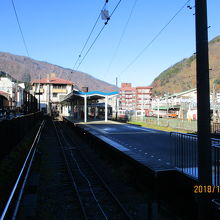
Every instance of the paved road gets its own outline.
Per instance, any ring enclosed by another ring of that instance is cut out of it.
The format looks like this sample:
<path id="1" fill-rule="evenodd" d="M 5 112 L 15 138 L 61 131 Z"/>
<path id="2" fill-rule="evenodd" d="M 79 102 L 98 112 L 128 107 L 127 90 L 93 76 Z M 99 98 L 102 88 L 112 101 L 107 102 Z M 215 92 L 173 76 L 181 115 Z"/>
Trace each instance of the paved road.
<path id="1" fill-rule="evenodd" d="M 78 125 L 89 131 L 97 136 L 104 136 L 106 141 L 113 145 L 117 143 L 124 147 L 124 151 L 129 151 L 136 155 L 141 156 L 151 168 L 155 170 L 162 169 L 171 169 L 170 158 L 171 149 L 170 138 L 170 133 L 162 131 L 132 125 L 124 124 L 114 124 L 90 124 Z"/>

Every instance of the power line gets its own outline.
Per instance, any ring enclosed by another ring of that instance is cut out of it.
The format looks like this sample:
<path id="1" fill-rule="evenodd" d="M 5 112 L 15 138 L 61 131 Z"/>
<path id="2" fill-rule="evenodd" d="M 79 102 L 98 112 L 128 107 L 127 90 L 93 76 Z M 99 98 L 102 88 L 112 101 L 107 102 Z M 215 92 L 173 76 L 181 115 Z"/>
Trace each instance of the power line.
<path id="1" fill-rule="evenodd" d="M 119 0 L 119 1 L 108 18 L 107 19 L 107 20 L 104 24 L 100 31 L 97 35 L 96 37 L 90 46 L 82 59 L 77 67 L 77 71 L 78 69 L 88 54 L 89 52 L 92 48 L 99 37 L 104 29 L 108 23 L 110 19 L 115 12 L 118 7 L 120 4 L 122 0 Z"/>
<path id="2" fill-rule="evenodd" d="M 14 2 L 15 1 L 11 0 L 14 11 L 18 25 L 22 38 L 25 49 L 28 56 L 29 57 L 30 57 L 27 46 L 23 33 L 19 20 L 16 9 L 14 3 Z"/>
<path id="3" fill-rule="evenodd" d="M 122 0 L 119 0 L 119 1 L 116 6 L 113 10 L 109 17 L 110 19 L 111 17 L 115 12 Z"/>
<path id="4" fill-rule="evenodd" d="M 101 34 L 107 24 L 106 22 L 104 25 L 105 26 L 103 26 L 98 34 L 91 45 L 90 46 L 82 59 L 78 65 L 77 68 L 77 70 L 82 63 L 86 57 L 89 52 L 92 48 L 95 43 Z"/>
<path id="5" fill-rule="evenodd" d="M 121 75 L 135 63 L 138 59 L 152 44 L 162 33 L 167 27 L 175 18 L 184 8 L 190 1 L 191 0 L 187 0 L 186 2 L 174 15 L 166 24 L 153 38 L 138 54 L 123 70 L 119 75 Z"/>
<path id="6" fill-rule="evenodd" d="M 114 53 L 108 67 L 107 71 L 108 73 L 110 69 L 115 58 L 116 57 L 120 46 L 126 31 L 132 15 L 133 13 L 138 0 L 135 0 L 131 10 L 129 14 L 128 18 L 124 27 L 118 43 Z"/>
<path id="7" fill-rule="evenodd" d="M 74 69 L 79 60 L 80 59 L 83 52 L 85 48 L 86 47 L 89 40 L 90 39 L 93 32 L 97 24 L 99 19 L 101 16 L 101 12 L 100 12 L 95 22 L 95 23 L 92 28 L 89 35 L 88 36 L 80 53 L 77 60 L 76 61 L 73 68 Z M 108 3 L 108 0 L 106 0 L 103 7 L 102 7 L 101 11 L 105 8 L 107 3 Z"/>

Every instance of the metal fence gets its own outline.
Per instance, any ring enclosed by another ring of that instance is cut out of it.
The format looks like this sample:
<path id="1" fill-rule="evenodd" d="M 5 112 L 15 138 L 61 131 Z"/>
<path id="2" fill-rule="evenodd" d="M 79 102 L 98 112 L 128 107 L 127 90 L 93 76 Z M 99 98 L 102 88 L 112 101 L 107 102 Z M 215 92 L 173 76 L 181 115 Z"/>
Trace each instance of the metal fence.
<path id="1" fill-rule="evenodd" d="M 23 195 L 25 187 L 31 168 L 35 155 L 37 148 L 38 143 L 40 138 L 43 127 L 44 127 L 45 121 L 42 121 L 41 125 L 40 126 L 28 153 L 27 154 L 26 158 L 23 163 L 23 165 L 18 175 L 14 185 L 4 207 L 3 211 L 0 217 L 1 220 L 8 219 L 16 219 L 19 209 L 19 207 L 21 203 L 21 199 Z"/>
<path id="2" fill-rule="evenodd" d="M 129 121 L 138 122 L 144 122 L 148 124 L 155 125 L 157 125 L 165 127 L 170 127 L 176 129 L 181 129 L 193 132 L 196 132 L 197 130 L 197 122 L 196 120 L 192 120 L 173 118 L 164 118 L 150 117 L 141 116 L 135 117 L 136 116 L 131 116 L 130 118 L 129 116 Z M 220 135 L 220 123 L 212 122 L 211 123 L 211 133 L 219 133 Z"/>
<path id="3" fill-rule="evenodd" d="M 192 177 L 196 179 L 198 178 L 198 148 L 197 135 L 179 133 L 175 132 L 170 132 L 172 148 L 171 155 L 172 161 L 171 161 L 175 168 L 181 172 L 191 176 Z M 213 139 L 212 137 L 211 141 L 212 161 L 212 181 L 213 185 L 217 185 L 216 186 L 220 184 L 220 139 Z"/>
<path id="4" fill-rule="evenodd" d="M 145 122 L 148 124 L 157 125 L 161 126 L 174 128 L 177 129 L 181 129 L 190 131 L 194 132 L 197 131 L 197 121 L 193 120 L 182 119 L 170 118 L 159 118 L 159 119 L 155 117 L 137 117 L 133 116 L 128 120 L 132 121 Z"/>
<path id="5" fill-rule="evenodd" d="M 212 185 L 219 186 L 220 184 L 220 140 L 216 140 L 212 141 L 212 153 L 213 175 L 214 173 L 213 178 L 213 182 L 214 184 Z"/>
<path id="6" fill-rule="evenodd" d="M 198 162 L 197 141 L 197 136 L 195 135 L 185 134 L 181 133 L 171 132 L 170 135 L 171 137 L 172 149 L 171 153 L 172 163 L 176 168 L 182 172 L 197 178 L 198 174 Z"/>
<path id="7" fill-rule="evenodd" d="M 42 112 L 36 112 L 38 113 L 33 113 L 19 117 L 11 119 L 12 120 L 4 120 L 0 121 L 0 140 L 2 144 L 1 143 L 0 152 L 0 160 L 11 151 L 12 148 L 16 146 L 27 133 L 30 129 L 34 127 L 39 120 L 43 117 Z"/>
<path id="8" fill-rule="evenodd" d="M 220 123 L 216 123 L 214 121 L 211 125 L 211 132 L 214 133 L 220 133 Z"/>

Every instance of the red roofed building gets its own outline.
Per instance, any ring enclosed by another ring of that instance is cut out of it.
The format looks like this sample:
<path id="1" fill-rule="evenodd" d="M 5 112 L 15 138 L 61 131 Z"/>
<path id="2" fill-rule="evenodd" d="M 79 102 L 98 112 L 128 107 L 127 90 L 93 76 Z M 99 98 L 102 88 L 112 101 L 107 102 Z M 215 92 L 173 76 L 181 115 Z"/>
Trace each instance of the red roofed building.
<path id="1" fill-rule="evenodd" d="M 49 78 L 45 78 L 38 80 L 33 80 L 32 83 L 32 93 L 34 93 L 40 104 L 40 110 L 44 110 L 46 112 L 50 114 L 52 109 L 60 110 L 60 101 L 68 94 L 73 90 L 74 84 L 72 81 L 67 80 L 55 77 L 47 77 Z"/>
<path id="2" fill-rule="evenodd" d="M 60 84 L 64 85 L 62 84 L 69 85 L 73 85 L 73 82 L 71 81 L 59 78 L 54 77 L 52 78 L 46 78 L 38 80 L 34 80 L 33 79 L 32 84 L 40 84 L 38 83 L 43 84 Z"/>

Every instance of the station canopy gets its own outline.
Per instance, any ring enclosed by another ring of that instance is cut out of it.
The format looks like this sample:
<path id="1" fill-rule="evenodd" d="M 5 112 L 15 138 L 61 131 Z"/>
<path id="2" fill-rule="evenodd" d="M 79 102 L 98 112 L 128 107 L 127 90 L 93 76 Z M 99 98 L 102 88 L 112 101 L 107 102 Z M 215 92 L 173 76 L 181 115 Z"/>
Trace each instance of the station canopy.
<path id="1" fill-rule="evenodd" d="M 66 96 L 65 96 L 61 102 L 61 103 L 72 102 L 75 100 L 77 100 L 82 99 L 86 97 L 91 100 L 105 99 L 103 98 L 108 97 L 112 97 L 118 94 L 118 92 L 116 91 L 105 93 L 107 92 L 96 91 L 84 92 L 73 90 L 73 91 Z"/>

